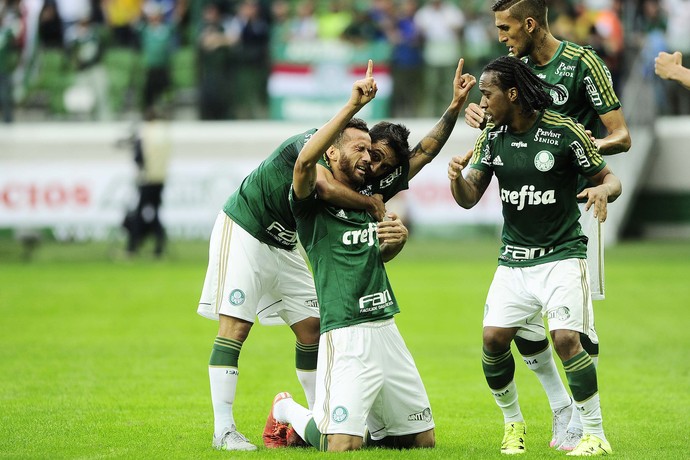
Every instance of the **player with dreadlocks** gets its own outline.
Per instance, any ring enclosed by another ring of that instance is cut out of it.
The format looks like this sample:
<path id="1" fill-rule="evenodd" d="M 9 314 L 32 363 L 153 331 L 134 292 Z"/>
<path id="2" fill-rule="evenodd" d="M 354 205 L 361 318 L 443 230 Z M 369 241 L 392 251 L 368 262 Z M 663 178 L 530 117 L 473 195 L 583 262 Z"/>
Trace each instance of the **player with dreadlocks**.
<path id="1" fill-rule="evenodd" d="M 496 59 L 486 66 L 479 81 L 483 109 L 493 122 L 493 126 L 485 128 L 475 144 L 469 167 L 464 178 L 462 172 L 469 158 L 458 156 L 450 161 L 448 171 L 453 197 L 462 208 L 471 208 L 481 199 L 493 176 L 497 176 L 503 210 L 504 222 L 498 266 L 487 296 L 484 315 L 482 364 L 487 383 L 504 416 L 505 430 L 500 452 L 507 454 L 519 454 L 525 451 L 526 425 L 519 406 L 517 389 L 514 381 L 515 365 L 510 346 L 517 333 L 525 330 L 538 331 L 545 337 L 543 318 L 547 320 L 554 347 L 563 364 L 570 389 L 582 419 L 584 435 L 570 456 L 602 455 L 612 452 L 604 433 L 598 392 L 596 367 L 580 342 L 580 332 L 597 342 L 586 261 L 587 239 L 582 232 L 578 219 L 580 215 L 576 197 L 586 201 L 585 210 L 591 209 L 600 222 L 606 219 L 608 204 L 621 194 L 621 185 L 599 153 L 597 147 L 585 131 L 575 120 L 547 109 L 552 103 L 549 93 L 554 87 L 538 78 L 525 63 L 516 58 L 507 56 Z M 578 174 L 588 177 L 591 186 L 576 194 Z"/>
<path id="2" fill-rule="evenodd" d="M 593 48 L 558 39 L 549 30 L 547 2 L 543 0 L 496 0 L 490 8 L 494 13 L 498 41 L 505 45 L 510 54 L 524 61 L 538 77 L 564 90 L 560 94 L 552 93 L 552 110 L 575 119 L 591 132 L 601 155 L 608 156 L 628 151 L 631 146 L 631 138 L 620 102 L 614 90 L 611 75 L 605 63 Z M 545 390 L 553 416 L 551 447 L 567 451 L 574 449 L 582 438 L 582 427 L 579 416 L 557 370 L 550 344 L 546 337 L 537 337 L 533 330 L 515 337 L 515 343 L 526 364 L 535 374 Z M 583 212 L 583 204 L 580 200 L 580 221 L 583 231 L 588 238 L 588 267 L 590 271 L 590 293 L 594 301 L 605 299 L 604 226 L 595 219 L 592 212 Z M 481 127 L 486 116 L 478 104 L 470 104 L 466 110 L 465 121 L 472 127 Z M 591 356 L 596 366 L 598 362 L 599 346 L 583 334 L 580 339 L 583 347 Z M 578 185 L 578 192 L 588 186 L 586 178 L 580 177 Z"/>

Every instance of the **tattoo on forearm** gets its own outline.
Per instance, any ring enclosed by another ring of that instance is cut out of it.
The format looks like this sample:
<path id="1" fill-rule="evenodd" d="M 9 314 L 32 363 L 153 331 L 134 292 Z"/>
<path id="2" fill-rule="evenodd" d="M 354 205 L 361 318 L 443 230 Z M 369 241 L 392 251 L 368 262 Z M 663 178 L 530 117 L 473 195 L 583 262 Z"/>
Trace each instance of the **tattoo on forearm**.
<path id="1" fill-rule="evenodd" d="M 476 169 L 472 168 L 468 173 L 465 179 L 472 187 L 474 189 L 475 189 L 479 196 L 482 196 L 486 190 L 490 182 L 491 177 L 490 175 Z"/>
<path id="2" fill-rule="evenodd" d="M 424 155 L 433 158 L 438 155 L 441 149 L 448 139 L 452 131 L 457 120 L 457 116 L 453 116 L 446 111 L 442 117 L 427 135 L 416 145 L 411 154 L 411 158 L 420 155 Z"/>

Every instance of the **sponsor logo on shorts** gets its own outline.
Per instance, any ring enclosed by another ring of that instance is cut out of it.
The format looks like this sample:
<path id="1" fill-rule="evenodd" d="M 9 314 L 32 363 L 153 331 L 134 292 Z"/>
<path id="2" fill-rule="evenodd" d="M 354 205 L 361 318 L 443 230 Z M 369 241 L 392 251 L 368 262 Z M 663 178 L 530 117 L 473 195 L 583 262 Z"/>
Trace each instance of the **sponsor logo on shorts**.
<path id="1" fill-rule="evenodd" d="M 347 420 L 349 413 L 347 409 L 342 406 L 338 406 L 333 410 L 332 415 L 332 420 L 336 423 L 341 423 Z"/>
<path id="2" fill-rule="evenodd" d="M 432 416 L 431 409 L 427 407 L 423 411 L 416 413 L 408 415 L 408 421 L 422 421 L 429 422 L 432 420 Z"/>
<path id="3" fill-rule="evenodd" d="M 548 319 L 556 319 L 560 321 L 564 321 L 570 318 L 570 312 L 569 308 L 565 306 L 561 306 L 553 310 L 548 313 Z"/>
<path id="4" fill-rule="evenodd" d="M 225 374 L 228 375 L 239 375 L 239 373 L 237 369 L 226 369 Z"/>
<path id="5" fill-rule="evenodd" d="M 546 150 L 541 150 L 543 151 L 538 152 L 534 159 L 534 164 L 537 169 L 542 172 L 546 172 L 550 170 L 553 166 L 555 161 L 553 154 Z"/>
<path id="6" fill-rule="evenodd" d="M 233 305 L 238 306 L 244 303 L 244 302 L 246 298 L 245 294 L 242 290 L 238 289 L 234 289 L 234 290 L 230 292 L 228 301 Z"/>
<path id="7" fill-rule="evenodd" d="M 318 300 L 316 299 L 312 299 L 305 301 L 305 306 L 308 308 L 317 308 L 319 307 Z"/>

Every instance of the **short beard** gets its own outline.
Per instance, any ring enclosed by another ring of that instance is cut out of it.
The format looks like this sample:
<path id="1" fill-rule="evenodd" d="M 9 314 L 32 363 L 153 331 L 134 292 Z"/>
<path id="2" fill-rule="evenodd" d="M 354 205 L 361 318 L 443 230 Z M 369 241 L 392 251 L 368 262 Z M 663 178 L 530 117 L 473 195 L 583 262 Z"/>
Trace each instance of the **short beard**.
<path id="1" fill-rule="evenodd" d="M 351 162 L 349 158 L 343 157 L 342 154 L 338 162 L 338 168 L 344 178 L 346 178 L 348 184 L 352 186 L 354 189 L 358 189 L 365 184 L 365 178 L 361 178 L 354 173 L 355 169 L 355 165 Z"/>

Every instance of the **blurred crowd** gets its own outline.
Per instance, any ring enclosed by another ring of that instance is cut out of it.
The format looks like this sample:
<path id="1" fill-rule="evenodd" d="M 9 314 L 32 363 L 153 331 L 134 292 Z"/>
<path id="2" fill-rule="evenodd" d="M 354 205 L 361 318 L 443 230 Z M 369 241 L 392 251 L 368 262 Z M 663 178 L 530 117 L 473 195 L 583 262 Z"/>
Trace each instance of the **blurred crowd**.
<path id="1" fill-rule="evenodd" d="M 0 0 L 0 103 L 4 122 L 12 122 L 16 109 L 40 104 L 35 92 L 42 90 L 60 103 L 43 107 L 48 116 L 58 116 L 58 112 L 79 113 L 90 119 L 102 120 L 122 118 L 126 110 L 144 111 L 150 107 L 177 104 L 184 89 L 198 119 L 208 120 L 268 118 L 269 114 L 268 80 L 280 48 L 292 44 L 338 41 L 357 48 L 377 43 L 386 45 L 388 59 L 384 64 L 390 73 L 392 84 L 388 111 L 392 117 L 436 116 L 444 111 L 448 98 L 447 82 L 461 56 L 465 58 L 467 71 L 477 74 L 489 60 L 507 51 L 498 41 L 490 1 L 472 0 L 109 0 Z M 558 38 L 593 46 L 609 66 L 618 95 L 633 75 L 653 87 L 659 114 L 690 114 L 689 92 L 679 90 L 677 85 L 654 78 L 653 59 L 659 51 L 681 51 L 687 67 L 690 51 L 690 0 L 549 0 L 551 32 Z M 183 62 L 177 58 L 185 53 L 192 58 Z"/>

